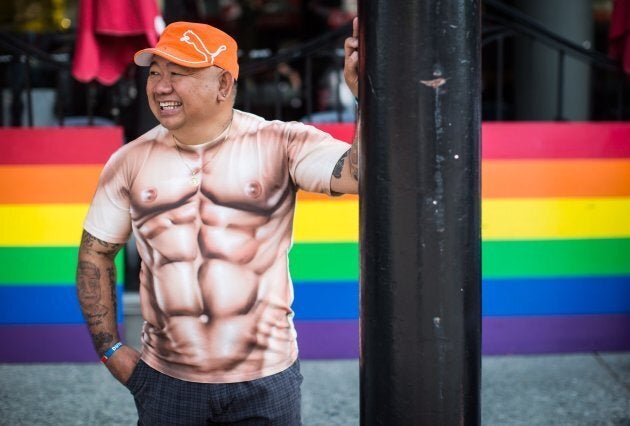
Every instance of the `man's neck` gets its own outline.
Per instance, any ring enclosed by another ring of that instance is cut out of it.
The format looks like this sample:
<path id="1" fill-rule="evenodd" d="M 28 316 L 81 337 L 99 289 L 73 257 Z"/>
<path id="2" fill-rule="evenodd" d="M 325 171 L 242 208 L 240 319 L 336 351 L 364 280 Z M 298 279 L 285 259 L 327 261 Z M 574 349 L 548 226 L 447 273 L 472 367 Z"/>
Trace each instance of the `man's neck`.
<path id="1" fill-rule="evenodd" d="M 216 117 L 208 126 L 199 126 L 195 128 L 181 128 L 173 131 L 173 133 L 179 143 L 183 145 L 199 145 L 209 143 L 217 139 L 225 136 L 224 134 L 230 126 L 233 115 L 233 109 L 230 109 L 228 112 Z"/>

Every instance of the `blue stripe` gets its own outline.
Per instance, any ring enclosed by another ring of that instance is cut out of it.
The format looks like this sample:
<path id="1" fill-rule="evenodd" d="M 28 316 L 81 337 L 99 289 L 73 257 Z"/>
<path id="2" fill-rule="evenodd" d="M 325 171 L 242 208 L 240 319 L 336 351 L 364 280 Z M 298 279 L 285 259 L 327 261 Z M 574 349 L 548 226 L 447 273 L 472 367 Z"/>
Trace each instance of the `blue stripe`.
<path id="1" fill-rule="evenodd" d="M 630 276 L 614 277 L 529 278 L 513 279 L 483 279 L 482 298 L 483 315 L 487 317 L 496 316 L 578 315 L 617 314 L 630 313 Z M 84 323 L 81 314 L 73 285 L 63 286 L 0 286 L 0 324 L 71 324 Z M 359 292 L 357 281 L 314 282 L 298 281 L 295 285 L 295 301 L 293 305 L 297 320 L 342 320 L 357 319 L 359 311 Z M 118 307 L 122 307 L 122 287 L 118 286 Z M 122 314 L 119 308 L 118 321 L 122 321 Z"/>
<path id="2" fill-rule="evenodd" d="M 488 279 L 483 281 L 482 296 L 482 309 L 484 316 L 519 316 L 542 315 L 581 315 L 604 314 L 619 314 L 630 313 L 630 276 L 615 277 L 528 278 L 514 279 Z"/>
<path id="3" fill-rule="evenodd" d="M 321 282 L 306 282 L 295 282 L 295 299 L 292 308 L 295 311 L 297 320 L 333 320 L 357 319 L 359 310 L 359 298 L 357 281 Z"/>
<path id="4" fill-rule="evenodd" d="M 79 306 L 75 285 L 61 286 L 4 286 L 0 287 L 0 324 L 83 324 L 84 320 Z M 123 320 L 122 309 L 122 286 L 117 286 L 118 307 L 117 320 L 121 325 Z"/>
<path id="5" fill-rule="evenodd" d="M 630 275 L 619 277 L 567 277 L 504 279 L 484 279 L 482 283 L 482 311 L 485 316 L 585 315 L 618 314 L 630 313 Z M 358 285 L 356 281 L 344 282 L 295 282 L 295 301 L 293 305 L 297 320 L 334 320 L 357 319 L 359 311 Z"/>

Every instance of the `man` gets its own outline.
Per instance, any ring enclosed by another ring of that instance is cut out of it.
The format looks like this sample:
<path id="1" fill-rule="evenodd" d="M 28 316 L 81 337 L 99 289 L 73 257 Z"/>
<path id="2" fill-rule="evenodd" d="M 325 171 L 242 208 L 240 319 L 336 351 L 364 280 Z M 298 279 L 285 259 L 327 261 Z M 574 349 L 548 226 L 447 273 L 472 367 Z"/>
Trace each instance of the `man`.
<path id="1" fill-rule="evenodd" d="M 150 108 L 161 124 L 115 152 L 105 166 L 85 221 L 77 271 L 78 298 L 97 352 L 114 377 L 129 388 L 136 401 L 140 424 L 258 424 L 291 425 L 300 423 L 300 376 L 292 307 L 293 293 L 287 258 L 292 242 L 293 215 L 297 189 L 327 193 L 356 193 L 358 189 L 358 136 L 351 147 L 314 128 L 295 122 L 270 121 L 233 109 L 238 68 L 236 41 L 221 31 L 208 25 L 179 22 L 168 25 L 155 48 L 140 50 L 134 58 L 137 65 L 150 67 L 146 88 Z M 143 325 L 141 353 L 121 343 L 117 332 L 114 258 L 133 231 L 141 259 L 140 292 Z M 345 41 L 345 78 L 354 96 L 358 94 L 358 23 L 354 22 L 353 35 Z"/>

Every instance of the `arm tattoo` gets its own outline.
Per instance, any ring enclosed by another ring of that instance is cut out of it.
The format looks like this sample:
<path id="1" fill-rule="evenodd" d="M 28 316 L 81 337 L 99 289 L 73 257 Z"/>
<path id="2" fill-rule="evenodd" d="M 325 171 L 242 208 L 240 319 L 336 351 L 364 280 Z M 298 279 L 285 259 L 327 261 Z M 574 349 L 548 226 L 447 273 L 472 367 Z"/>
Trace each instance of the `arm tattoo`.
<path id="1" fill-rule="evenodd" d="M 109 267 L 108 270 L 109 281 L 111 293 L 110 295 L 113 308 L 114 312 L 116 311 L 117 302 L 116 285 L 116 271 L 114 267 Z"/>
<path id="2" fill-rule="evenodd" d="M 114 340 L 114 338 L 112 334 L 104 332 L 94 333 L 91 336 L 94 346 L 99 353 L 104 352 L 107 347 L 111 346 Z"/>
<path id="3" fill-rule="evenodd" d="M 108 257 L 113 258 L 118 252 L 122 246 L 122 244 L 114 243 L 110 243 L 99 239 L 95 237 L 86 231 L 83 231 L 81 243 L 81 247 L 90 252 L 95 254 L 104 255 Z"/>
<path id="4" fill-rule="evenodd" d="M 113 344 L 117 334 L 116 329 L 116 312 L 117 308 L 116 287 L 116 270 L 113 261 L 123 244 L 111 243 L 101 240 L 84 231 L 82 236 L 76 278 L 78 299 L 96 351 L 101 353 Z"/>
<path id="5" fill-rule="evenodd" d="M 358 153 L 359 149 L 358 147 L 359 143 L 355 140 L 353 146 L 350 151 L 350 157 L 349 155 L 350 164 L 350 168 L 351 174 L 354 180 L 358 182 L 359 176 L 359 157 Z"/>
<path id="6" fill-rule="evenodd" d="M 345 162 L 345 160 L 348 156 L 350 152 L 350 150 L 348 150 L 340 157 L 333 170 L 333 176 L 338 179 L 342 178 L 341 177 L 341 173 Z"/>
<path id="7" fill-rule="evenodd" d="M 108 314 L 109 310 L 102 304 L 101 297 L 100 277 L 101 277 L 99 268 L 93 263 L 85 261 L 80 261 L 77 270 L 77 289 L 79 301 L 85 317 L 86 321 L 89 326 L 99 325 L 103 323 L 103 318 Z"/>

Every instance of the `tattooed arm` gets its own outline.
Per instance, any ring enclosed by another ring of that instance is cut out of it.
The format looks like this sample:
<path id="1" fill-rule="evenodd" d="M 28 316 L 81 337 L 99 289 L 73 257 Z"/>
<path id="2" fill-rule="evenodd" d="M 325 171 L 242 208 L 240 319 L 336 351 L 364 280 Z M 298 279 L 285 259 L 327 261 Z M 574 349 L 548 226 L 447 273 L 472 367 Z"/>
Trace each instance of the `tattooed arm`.
<path id="1" fill-rule="evenodd" d="M 333 175 L 331 179 L 331 190 L 335 193 L 358 193 L 360 139 L 359 135 L 360 123 L 360 117 L 358 114 L 353 144 L 349 150 L 339 159 L 333 171 Z M 359 38 L 358 18 L 353 19 L 353 34 L 345 40 L 344 47 L 345 56 L 344 71 L 344 76 L 347 86 L 355 97 L 358 97 L 359 75 L 359 59 L 358 54 L 359 42 Z"/>
<path id="2" fill-rule="evenodd" d="M 359 134 L 360 118 L 358 118 L 356 125 L 357 130 L 355 132 L 354 140 L 349 150 L 342 155 L 336 164 L 333 170 L 333 174 L 331 180 L 331 191 L 335 194 L 354 193 L 354 194 L 358 193 L 359 164 L 358 166 L 360 142 L 358 134 Z"/>
<path id="3" fill-rule="evenodd" d="M 82 237 L 79 253 L 76 278 L 78 299 L 91 336 L 94 347 L 99 356 L 120 340 L 118 333 L 116 313 L 117 306 L 116 299 L 116 270 L 114 259 L 122 247 L 122 244 L 113 244 L 98 239 L 84 230 Z M 125 383 L 138 360 L 139 356 L 138 352 L 124 345 L 107 361 L 106 366 L 119 381 Z"/>

